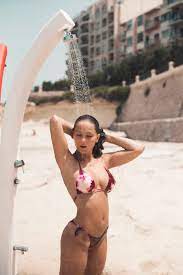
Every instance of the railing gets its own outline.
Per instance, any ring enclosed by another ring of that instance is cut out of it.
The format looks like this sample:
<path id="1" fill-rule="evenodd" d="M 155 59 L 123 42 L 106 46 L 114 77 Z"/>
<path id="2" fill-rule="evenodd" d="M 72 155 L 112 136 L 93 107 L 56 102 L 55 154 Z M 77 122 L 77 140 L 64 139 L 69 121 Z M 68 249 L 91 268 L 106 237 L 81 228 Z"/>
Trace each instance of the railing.
<path id="1" fill-rule="evenodd" d="M 150 40 L 145 42 L 145 46 L 146 48 L 159 47 L 161 42 L 159 41 L 161 40 L 150 39 Z"/>
<path id="2" fill-rule="evenodd" d="M 183 34 L 181 33 L 172 33 L 170 36 L 170 41 L 173 42 L 177 40 L 178 39 L 179 40 L 183 40 Z"/>
<path id="3" fill-rule="evenodd" d="M 182 0 L 176 0 L 173 2 L 168 4 L 167 2 L 168 8 L 173 8 L 181 4 L 183 5 L 183 4 Z"/>
<path id="4" fill-rule="evenodd" d="M 145 25 L 145 29 L 146 31 L 150 30 L 154 28 L 158 28 L 160 25 L 160 21 L 159 20 L 155 20 L 153 21 L 146 21 Z"/>
<path id="5" fill-rule="evenodd" d="M 183 21 L 183 15 L 177 15 L 177 16 L 170 18 L 169 22 L 170 22 L 171 25 L 179 23 Z"/>
<path id="6" fill-rule="evenodd" d="M 89 28 L 81 28 L 80 31 L 82 34 L 87 33 L 89 32 Z"/>

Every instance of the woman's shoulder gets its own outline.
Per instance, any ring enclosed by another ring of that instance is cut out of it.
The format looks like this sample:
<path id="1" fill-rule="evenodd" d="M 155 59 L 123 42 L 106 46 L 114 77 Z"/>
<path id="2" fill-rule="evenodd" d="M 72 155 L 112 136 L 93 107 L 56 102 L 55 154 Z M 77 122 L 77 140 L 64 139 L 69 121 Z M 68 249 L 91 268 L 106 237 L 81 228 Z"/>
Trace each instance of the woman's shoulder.
<path id="1" fill-rule="evenodd" d="M 103 153 L 101 157 L 101 161 L 104 167 L 108 169 L 109 167 L 109 157 L 108 153 Z"/>

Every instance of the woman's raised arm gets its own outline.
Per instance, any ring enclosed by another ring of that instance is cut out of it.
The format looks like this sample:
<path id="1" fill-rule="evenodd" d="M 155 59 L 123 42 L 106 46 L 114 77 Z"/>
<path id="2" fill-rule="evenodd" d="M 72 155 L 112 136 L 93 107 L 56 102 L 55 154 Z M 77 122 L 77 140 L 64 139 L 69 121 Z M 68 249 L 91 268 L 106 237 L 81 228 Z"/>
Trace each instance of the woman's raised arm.
<path id="1" fill-rule="evenodd" d="M 144 145 L 131 139 L 120 137 L 114 136 L 110 134 L 107 134 L 106 137 L 106 142 L 108 142 L 114 144 L 123 148 L 124 149 L 116 152 L 114 152 L 108 153 L 103 155 L 103 158 L 107 167 L 110 168 L 114 167 L 119 166 L 128 162 L 136 158 L 144 151 L 145 147 Z"/>
<path id="2" fill-rule="evenodd" d="M 59 167 L 64 163 L 67 157 L 68 153 L 70 153 L 68 146 L 68 144 L 64 133 L 71 135 L 72 133 L 72 124 L 61 118 L 55 115 L 53 115 L 50 120 L 50 129 L 52 142 L 55 156 L 56 161 Z"/>

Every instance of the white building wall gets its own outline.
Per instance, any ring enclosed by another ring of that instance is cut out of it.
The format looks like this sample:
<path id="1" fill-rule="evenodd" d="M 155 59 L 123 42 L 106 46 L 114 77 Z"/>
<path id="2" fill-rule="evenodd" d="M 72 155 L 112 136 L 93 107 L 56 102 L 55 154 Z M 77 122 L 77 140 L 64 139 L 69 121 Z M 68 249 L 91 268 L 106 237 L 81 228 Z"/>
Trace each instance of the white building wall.
<path id="1" fill-rule="evenodd" d="M 124 0 L 122 6 L 122 19 L 121 17 L 122 23 L 123 23 L 142 14 L 143 14 L 148 11 L 158 6 L 159 5 L 163 4 L 163 0 L 150 0 L 152 1 L 146 0 Z"/>

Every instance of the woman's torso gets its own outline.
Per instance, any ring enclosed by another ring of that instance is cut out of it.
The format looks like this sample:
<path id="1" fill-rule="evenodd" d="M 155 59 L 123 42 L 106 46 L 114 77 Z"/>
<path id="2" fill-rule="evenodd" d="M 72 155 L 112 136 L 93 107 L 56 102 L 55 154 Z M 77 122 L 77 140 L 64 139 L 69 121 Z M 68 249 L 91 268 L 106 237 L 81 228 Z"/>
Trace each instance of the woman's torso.
<path id="1" fill-rule="evenodd" d="M 75 220 L 91 234 L 96 235 L 100 232 L 102 232 L 104 228 L 108 225 L 108 213 L 109 215 L 108 200 L 106 191 L 109 181 L 109 175 L 106 171 L 104 161 L 102 157 L 92 160 L 92 162 L 87 164 L 86 166 L 82 166 L 82 170 L 92 177 L 95 183 L 95 188 L 104 190 L 100 192 L 92 192 L 80 194 L 77 194 L 76 182 L 78 177 L 80 173 L 79 164 L 78 160 L 75 159 L 73 155 L 70 154 L 62 167 L 60 167 L 63 180 L 66 186 L 68 191 L 75 203 L 77 207 L 77 214 Z"/>

